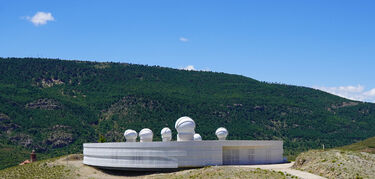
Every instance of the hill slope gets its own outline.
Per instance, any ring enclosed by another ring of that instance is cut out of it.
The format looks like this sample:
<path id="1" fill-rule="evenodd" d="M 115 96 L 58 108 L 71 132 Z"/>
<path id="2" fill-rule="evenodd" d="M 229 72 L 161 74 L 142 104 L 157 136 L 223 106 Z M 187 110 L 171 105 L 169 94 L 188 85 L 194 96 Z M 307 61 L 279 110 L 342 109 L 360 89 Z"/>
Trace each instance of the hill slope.
<path id="1" fill-rule="evenodd" d="M 374 137 L 367 139 L 356 143 L 340 147 L 337 149 L 346 150 L 362 152 L 366 152 L 370 153 L 375 154 L 375 137 Z"/>
<path id="2" fill-rule="evenodd" d="M 325 151 L 321 150 L 309 150 L 311 151 L 301 153 L 296 159 L 293 168 L 301 170 L 323 176 L 329 178 L 341 179 L 348 178 L 374 178 L 375 174 L 375 155 L 370 153 L 362 152 L 339 150 L 334 149 Z"/>
<path id="3" fill-rule="evenodd" d="M 96 142 L 99 135 L 103 135 L 108 141 L 123 141 L 123 131 L 129 127 L 138 131 L 147 126 L 155 132 L 154 140 L 160 140 L 159 132 L 164 126 L 169 126 L 175 134 L 174 123 L 179 117 L 186 115 L 192 117 L 197 123 L 197 131 L 204 139 L 215 139 L 214 131 L 221 126 L 225 126 L 229 131 L 229 139 L 279 139 L 284 140 L 285 155 L 292 155 L 310 148 L 319 148 L 323 143 L 327 147 L 335 147 L 349 144 L 375 135 L 375 104 L 358 102 L 338 97 L 321 91 L 303 87 L 266 83 L 242 76 L 221 73 L 177 70 L 175 69 L 118 63 L 100 63 L 77 61 L 68 61 L 52 59 L 18 58 L 0 58 L 0 144 L 6 145 L 8 150 L 0 149 L 0 156 L 21 155 L 13 158 L 21 158 L 26 155 L 25 151 L 36 149 L 38 153 L 43 153 L 42 158 L 81 152 L 83 142 Z M 0 169 L 22 161 L 10 161 L 6 158 L 0 158 Z"/>

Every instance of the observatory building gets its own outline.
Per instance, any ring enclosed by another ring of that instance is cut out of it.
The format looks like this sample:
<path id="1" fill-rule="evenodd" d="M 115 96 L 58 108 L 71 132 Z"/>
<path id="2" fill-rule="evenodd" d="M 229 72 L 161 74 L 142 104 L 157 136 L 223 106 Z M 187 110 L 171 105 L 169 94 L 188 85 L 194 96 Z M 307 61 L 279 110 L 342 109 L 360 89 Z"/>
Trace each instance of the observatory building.
<path id="1" fill-rule="evenodd" d="M 225 140 L 228 135 L 228 130 L 222 127 L 218 128 L 215 133 L 219 140 L 202 140 L 202 136 L 195 132 L 196 123 L 189 117 L 181 117 L 176 121 L 175 126 L 177 133 L 177 141 L 172 141 L 172 131 L 166 127 L 161 130 L 162 141 L 153 141 L 153 131 L 147 128 L 143 129 L 139 132 L 139 142 L 137 142 L 138 135 L 136 131 L 129 129 L 124 132 L 125 142 L 101 143 L 83 143 L 84 164 L 97 167 L 110 169 L 133 170 L 157 170 L 207 166 L 216 165 L 232 165 L 255 164 L 283 163 L 283 141 L 259 140 Z"/>

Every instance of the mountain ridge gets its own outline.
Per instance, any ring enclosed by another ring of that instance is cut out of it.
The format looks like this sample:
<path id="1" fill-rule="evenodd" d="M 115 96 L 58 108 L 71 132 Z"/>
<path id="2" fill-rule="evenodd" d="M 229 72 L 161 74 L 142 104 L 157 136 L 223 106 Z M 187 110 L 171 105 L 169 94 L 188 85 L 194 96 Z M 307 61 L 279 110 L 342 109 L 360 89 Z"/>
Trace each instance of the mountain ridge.
<path id="1" fill-rule="evenodd" d="M 214 133 L 217 127 L 225 126 L 229 131 L 228 139 L 247 139 L 284 140 L 285 155 L 291 156 L 312 148 L 318 148 L 323 144 L 327 147 L 337 147 L 375 136 L 375 104 L 349 100 L 311 88 L 261 82 L 244 76 L 214 72 L 188 71 L 156 66 L 137 65 L 125 63 L 76 61 L 53 59 L 26 58 L 0 58 L 0 143 L 22 154 L 10 160 L 0 158 L 0 168 L 17 164 L 18 160 L 26 156 L 25 151 L 35 149 L 46 158 L 82 151 L 82 142 L 96 142 L 101 134 L 109 141 L 125 141 L 122 134 L 125 129 L 130 128 L 138 131 L 147 127 L 155 131 L 154 140 L 160 140 L 159 130 L 169 125 L 175 137 L 174 123 L 179 117 L 187 115 L 193 118 L 197 124 L 197 132 L 206 140 L 216 139 Z M 10 151 L 0 149 L 0 155 L 6 156 Z"/>

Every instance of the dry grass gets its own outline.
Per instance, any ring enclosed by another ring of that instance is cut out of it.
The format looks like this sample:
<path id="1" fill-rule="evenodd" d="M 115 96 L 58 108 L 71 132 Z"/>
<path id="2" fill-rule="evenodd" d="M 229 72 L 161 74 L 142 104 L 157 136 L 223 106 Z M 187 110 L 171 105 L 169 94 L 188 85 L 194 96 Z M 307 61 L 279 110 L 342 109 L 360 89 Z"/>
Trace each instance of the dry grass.
<path id="1" fill-rule="evenodd" d="M 55 159 L 50 159 L 48 160 L 38 161 L 33 163 L 19 166 L 16 166 L 4 169 L 5 170 L 0 170 L 0 178 L 5 179 L 30 179 L 34 178 L 43 179 L 57 179 L 72 178 L 73 170 L 72 168 L 62 165 L 58 165 L 54 164 Z"/>
<path id="2" fill-rule="evenodd" d="M 189 179 L 193 178 L 198 179 L 228 179 L 226 178 L 235 179 L 245 178 L 252 179 L 260 179 L 258 178 L 267 179 L 275 178 L 280 179 L 299 178 L 282 172 L 278 172 L 269 170 L 255 169 L 248 168 L 230 167 L 226 167 L 214 166 L 212 167 L 206 167 L 199 169 L 194 169 L 177 172 L 173 173 L 165 174 L 159 174 L 151 176 L 150 178 L 163 179 L 163 178 L 178 179 Z"/>
<path id="3" fill-rule="evenodd" d="M 333 178 L 337 179 L 342 178 L 375 178 L 375 154 L 372 154 L 363 152 L 359 152 L 340 150 L 330 150 L 326 151 L 318 150 L 313 150 L 301 154 L 298 156 L 294 165 L 293 168 L 305 171 L 319 175 L 329 178 Z"/>

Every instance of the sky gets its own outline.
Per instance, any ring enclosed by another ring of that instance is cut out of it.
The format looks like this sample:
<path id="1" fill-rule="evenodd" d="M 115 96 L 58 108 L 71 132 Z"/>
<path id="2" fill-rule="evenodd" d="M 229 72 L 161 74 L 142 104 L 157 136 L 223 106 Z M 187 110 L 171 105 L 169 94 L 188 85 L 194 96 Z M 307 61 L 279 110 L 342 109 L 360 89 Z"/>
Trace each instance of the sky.
<path id="1" fill-rule="evenodd" d="M 104 1 L 86 0 L 42 1 L 16 0 L 12 1 L 0 0 L 0 57 L 32 57 L 57 58 L 71 60 L 85 60 L 103 62 L 108 61 L 150 65 L 156 65 L 181 69 L 212 71 L 243 75 L 262 81 L 304 86 L 318 89 L 351 99 L 370 102 L 375 102 L 375 80 L 374 76 L 375 58 L 375 1 L 360 0 L 356 1 L 336 0 L 282 0 L 243 1 L 237 0 L 230 1 L 218 0 L 170 0 Z"/>

